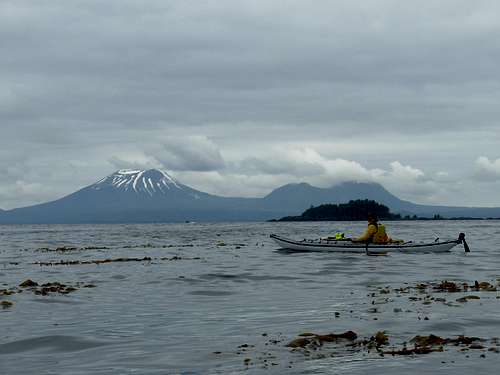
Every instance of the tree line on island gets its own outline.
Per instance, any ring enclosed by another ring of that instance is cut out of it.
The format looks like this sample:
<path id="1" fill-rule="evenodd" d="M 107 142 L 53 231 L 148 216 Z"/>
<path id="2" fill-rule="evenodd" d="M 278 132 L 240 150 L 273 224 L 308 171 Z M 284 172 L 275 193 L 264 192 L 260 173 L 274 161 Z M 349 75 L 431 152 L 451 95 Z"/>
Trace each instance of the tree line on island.
<path id="1" fill-rule="evenodd" d="M 308 209 L 298 216 L 288 216 L 278 219 L 274 219 L 269 221 L 363 221 L 367 219 L 368 212 L 374 214 L 380 219 L 387 220 L 441 220 L 445 218 L 440 215 L 436 215 L 432 218 L 424 218 L 413 215 L 407 215 L 403 216 L 400 214 L 391 213 L 388 207 L 373 200 L 359 200 L 351 200 L 347 203 L 335 204 L 323 204 L 316 207 L 312 206 Z M 464 218 L 450 218 L 453 219 L 466 219 Z"/>

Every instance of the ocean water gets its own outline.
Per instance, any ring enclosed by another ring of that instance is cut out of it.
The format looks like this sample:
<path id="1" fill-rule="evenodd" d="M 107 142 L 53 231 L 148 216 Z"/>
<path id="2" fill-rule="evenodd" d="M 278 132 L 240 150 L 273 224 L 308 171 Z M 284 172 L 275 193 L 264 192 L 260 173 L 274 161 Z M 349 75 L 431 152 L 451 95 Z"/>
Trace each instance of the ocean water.
<path id="1" fill-rule="evenodd" d="M 389 234 L 397 238 L 420 240 L 456 238 L 461 231 L 465 231 L 472 252 L 466 255 L 460 245 L 447 254 L 393 254 L 373 257 L 362 254 L 292 253 L 280 250 L 268 237 L 272 232 L 292 238 L 315 238 L 339 231 L 359 235 L 367 224 L 350 222 L 294 223 L 236 223 L 200 224 L 0 226 L 0 288 L 14 293 L 0 296 L 0 303 L 10 301 L 0 308 L 0 374 L 283 374 L 366 374 L 438 373 L 443 374 L 496 373 L 500 361 L 496 341 L 500 334 L 500 291 L 440 293 L 431 289 L 423 292 L 413 288 L 420 283 L 438 283 L 444 280 L 471 283 L 485 281 L 497 286 L 500 278 L 500 221 L 426 221 L 422 222 L 386 222 Z M 434 334 L 442 337 L 475 336 L 485 339 L 477 348 L 447 345 L 442 352 L 403 356 L 381 355 L 380 351 L 348 348 L 344 343 L 331 343 L 309 350 L 292 350 L 285 345 L 302 333 L 340 333 L 350 329 L 361 338 L 367 338 L 382 330 L 390 337 L 386 349 L 399 348 L 415 336 Z M 41 288 L 22 288 L 18 286 L 28 278 L 40 284 L 58 282 L 76 289 L 64 295 L 65 287 L 40 294 Z M 455 301 L 468 294 L 480 297 L 466 302 Z M 396 291 L 409 286 L 407 293 Z"/>

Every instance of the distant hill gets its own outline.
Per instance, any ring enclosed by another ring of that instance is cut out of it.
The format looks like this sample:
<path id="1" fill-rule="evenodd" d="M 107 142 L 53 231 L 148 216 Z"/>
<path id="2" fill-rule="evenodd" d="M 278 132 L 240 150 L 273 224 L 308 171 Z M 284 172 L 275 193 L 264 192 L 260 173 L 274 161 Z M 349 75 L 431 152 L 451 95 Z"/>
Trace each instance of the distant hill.
<path id="1" fill-rule="evenodd" d="M 358 199 L 367 199 L 376 201 L 389 207 L 392 212 L 403 215 L 417 215 L 420 217 L 432 217 L 435 215 L 439 215 L 443 217 L 474 217 L 483 218 L 500 217 L 500 208 L 486 208 L 442 206 L 422 205 L 399 199 L 388 191 L 381 185 L 374 183 L 347 182 L 328 188 L 322 188 L 314 187 L 306 183 L 294 184 L 285 185 L 275 190 L 263 199 L 276 204 L 294 208 L 298 214 L 311 205 L 316 206 L 325 203 L 339 204 Z"/>
<path id="2" fill-rule="evenodd" d="M 298 215 L 312 205 L 345 203 L 351 200 L 362 199 L 374 200 L 390 208 L 391 212 L 428 217 L 439 215 L 446 217 L 500 217 L 500 208 L 477 208 L 434 206 L 419 205 L 399 199 L 380 185 L 373 183 L 348 182 L 328 188 L 317 188 L 306 183 L 290 184 L 279 187 L 263 198 L 232 198 L 216 196 L 192 188 L 171 177 L 167 172 L 155 169 L 148 170 L 120 170 L 87 187 L 60 199 L 47 203 L 4 211 L 0 211 L 0 224 L 17 223 L 110 223 L 207 221 L 256 221 L 280 218 L 286 216 Z"/>
<path id="3" fill-rule="evenodd" d="M 402 217 L 398 214 L 392 214 L 387 206 L 382 205 L 372 200 L 352 200 L 347 203 L 339 204 L 323 204 L 316 207 L 311 207 L 298 216 L 290 216 L 284 217 L 276 221 L 353 221 L 366 220 L 369 213 L 373 214 L 380 219 L 399 219 Z"/>

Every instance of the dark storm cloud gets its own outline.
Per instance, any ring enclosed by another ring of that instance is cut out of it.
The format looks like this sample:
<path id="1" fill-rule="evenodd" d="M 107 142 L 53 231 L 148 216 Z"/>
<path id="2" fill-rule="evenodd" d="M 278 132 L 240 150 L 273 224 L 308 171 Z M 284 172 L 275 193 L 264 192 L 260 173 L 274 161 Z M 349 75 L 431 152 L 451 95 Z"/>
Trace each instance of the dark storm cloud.
<path id="1" fill-rule="evenodd" d="M 0 184 L 0 207 L 36 201 L 36 188 L 29 199 L 15 193 L 23 183 L 56 184 L 55 188 L 38 196 L 39 201 L 94 181 L 118 166 L 159 166 L 180 171 L 215 171 L 260 176 L 269 189 L 282 180 L 266 180 L 261 175 L 324 175 L 325 161 L 274 160 L 271 149 L 275 146 L 283 153 L 291 146 L 312 148 L 331 159 L 354 159 L 370 170 L 377 167 L 390 170 L 389 163 L 395 160 L 434 171 L 478 168 L 473 162 L 480 156 L 499 158 L 497 148 L 500 89 L 499 50 L 496 44 L 500 34 L 500 6 L 496 2 L 430 1 L 423 3 L 403 3 L 399 1 L 280 1 L 134 1 L 130 0 L 88 1 L 15 1 L 0 2 L 0 43 L 4 52 L 0 63 L 0 147 L 7 155 L 0 162 L 0 170 L 6 177 Z"/>

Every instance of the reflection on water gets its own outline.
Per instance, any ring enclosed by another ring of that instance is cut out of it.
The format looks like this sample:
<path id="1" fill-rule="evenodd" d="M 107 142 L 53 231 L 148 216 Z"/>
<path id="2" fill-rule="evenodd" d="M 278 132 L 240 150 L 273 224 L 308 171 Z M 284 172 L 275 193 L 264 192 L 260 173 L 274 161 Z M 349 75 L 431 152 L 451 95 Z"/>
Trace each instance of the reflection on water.
<path id="1" fill-rule="evenodd" d="M 290 351 L 285 344 L 303 332 L 324 333 L 354 331 L 363 337 L 385 330 L 394 345 L 418 335 L 434 334 L 449 337 L 465 334 L 491 339 L 500 335 L 499 292 L 469 292 L 481 298 L 457 302 L 465 293 L 436 295 L 430 290 L 405 294 L 395 289 L 447 280 L 472 283 L 476 280 L 498 283 L 500 261 L 498 221 L 439 221 L 435 222 L 398 222 L 386 223 L 392 237 L 417 240 L 456 238 L 459 232 L 465 231 L 472 253 L 465 254 L 462 247 L 456 247 L 450 254 L 393 254 L 382 257 L 368 257 L 361 254 L 297 253 L 278 249 L 268 236 L 273 233 L 293 238 L 315 238 L 339 231 L 354 235 L 362 232 L 365 223 L 241 223 L 225 224 L 0 226 L 0 301 L 11 301 L 13 306 L 0 307 L 0 374 L 97 374 L 244 373 L 348 373 L 393 374 L 425 372 L 466 373 L 470 370 L 492 373 L 500 362 L 500 355 L 492 350 L 461 351 L 452 349 L 424 356 L 380 357 L 375 354 L 348 352 L 333 353 L 325 348 L 310 356 Z M 81 287 L 67 293 L 36 293 L 36 289 L 22 288 L 18 285 L 27 278 L 41 284 L 57 282 L 69 285 L 94 284 L 94 288 Z"/>

